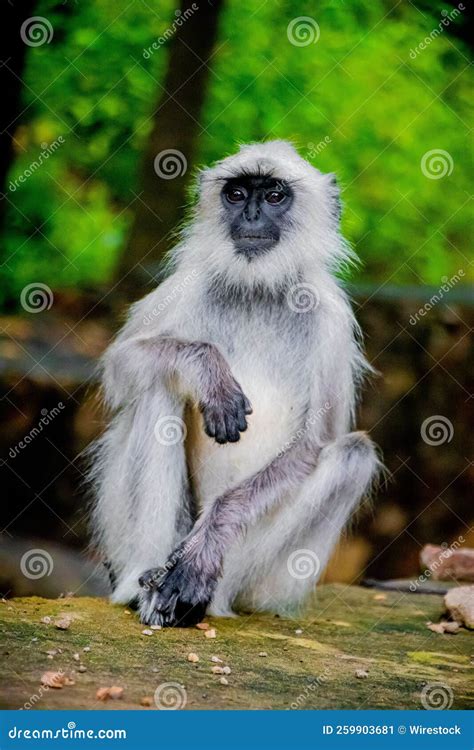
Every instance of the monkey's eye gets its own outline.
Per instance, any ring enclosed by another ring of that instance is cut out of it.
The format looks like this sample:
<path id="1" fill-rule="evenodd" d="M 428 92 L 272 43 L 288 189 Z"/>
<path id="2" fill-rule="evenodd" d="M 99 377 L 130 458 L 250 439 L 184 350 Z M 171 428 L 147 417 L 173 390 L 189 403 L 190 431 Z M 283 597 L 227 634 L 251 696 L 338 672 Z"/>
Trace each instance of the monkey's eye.
<path id="1" fill-rule="evenodd" d="M 229 188 L 226 192 L 226 196 L 227 200 L 231 203 L 236 203 L 244 201 L 246 198 L 244 191 L 238 188 Z"/>
<path id="2" fill-rule="evenodd" d="M 284 192 L 275 190 L 266 193 L 265 198 L 266 202 L 272 205 L 275 205 L 282 202 L 286 196 Z"/>

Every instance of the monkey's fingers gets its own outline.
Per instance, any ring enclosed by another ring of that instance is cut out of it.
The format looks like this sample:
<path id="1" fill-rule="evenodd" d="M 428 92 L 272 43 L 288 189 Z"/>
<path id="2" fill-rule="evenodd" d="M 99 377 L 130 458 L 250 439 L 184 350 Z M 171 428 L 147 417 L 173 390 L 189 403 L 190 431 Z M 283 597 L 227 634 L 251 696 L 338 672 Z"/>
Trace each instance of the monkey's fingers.
<path id="1" fill-rule="evenodd" d="M 246 415 L 249 415 L 253 413 L 252 405 L 251 404 L 248 398 L 243 393 L 244 405 L 244 410 Z"/>

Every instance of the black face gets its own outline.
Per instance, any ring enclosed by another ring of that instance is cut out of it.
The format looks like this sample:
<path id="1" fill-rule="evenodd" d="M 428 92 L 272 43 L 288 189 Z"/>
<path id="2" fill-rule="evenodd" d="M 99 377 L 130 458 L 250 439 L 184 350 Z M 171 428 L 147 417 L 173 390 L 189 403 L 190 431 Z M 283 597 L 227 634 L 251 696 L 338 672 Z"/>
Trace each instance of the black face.
<path id="1" fill-rule="evenodd" d="M 288 184 L 271 177 L 253 176 L 243 176 L 228 180 L 225 184 L 222 191 L 222 200 L 227 213 L 229 230 L 237 253 L 244 255 L 249 262 L 254 258 L 268 251 L 280 241 L 281 231 L 289 219 L 284 217 L 293 202 L 293 192 Z"/>

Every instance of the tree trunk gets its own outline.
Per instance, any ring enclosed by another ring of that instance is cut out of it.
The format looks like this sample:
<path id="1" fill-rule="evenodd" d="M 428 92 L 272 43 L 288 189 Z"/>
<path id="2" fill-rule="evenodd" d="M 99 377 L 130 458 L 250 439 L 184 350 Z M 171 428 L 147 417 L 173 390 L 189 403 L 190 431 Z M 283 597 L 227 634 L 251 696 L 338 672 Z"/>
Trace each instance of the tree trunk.
<path id="1" fill-rule="evenodd" d="M 0 192 L 5 195 L 7 175 L 14 157 L 13 144 L 13 135 L 17 126 L 17 119 L 20 113 L 20 98 L 22 87 L 22 78 L 25 56 L 28 47 L 23 40 L 20 32 L 24 22 L 31 17 L 35 6 L 35 0 L 25 0 L 15 4 L 5 3 L 3 10 L 3 21 L 4 39 L 0 64 L 0 89 L 2 93 L 2 105 L 0 119 Z M 3 229 L 7 201 L 4 197 L 0 201 L 0 229 Z"/>
<path id="2" fill-rule="evenodd" d="M 181 0 L 182 24 L 176 31 L 172 39 L 168 67 L 160 102 L 154 114 L 154 125 L 147 145 L 142 169 L 139 196 L 135 202 L 135 216 L 129 242 L 118 269 L 119 288 L 127 297 L 132 298 L 150 282 L 150 274 L 156 275 L 163 256 L 170 246 L 170 234 L 181 218 L 191 166 L 194 162 L 200 128 L 199 121 L 209 73 L 209 62 L 216 38 L 219 13 L 224 0 L 201 4 L 198 10 L 184 15 L 187 9 L 191 10 L 190 0 Z M 150 54 L 156 54 L 151 48 Z"/>

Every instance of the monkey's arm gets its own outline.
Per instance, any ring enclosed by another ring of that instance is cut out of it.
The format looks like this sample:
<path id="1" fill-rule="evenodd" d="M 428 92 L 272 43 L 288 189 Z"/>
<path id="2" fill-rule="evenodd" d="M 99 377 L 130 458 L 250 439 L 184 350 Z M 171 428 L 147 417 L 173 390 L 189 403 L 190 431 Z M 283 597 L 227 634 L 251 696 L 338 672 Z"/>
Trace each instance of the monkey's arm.
<path id="1" fill-rule="evenodd" d="M 193 529 L 169 558 L 164 568 L 147 571 L 140 579 L 142 590 L 141 616 L 147 622 L 155 621 L 166 624 L 190 624 L 201 619 L 212 596 L 218 579 L 222 572 L 224 553 L 240 534 L 279 503 L 285 493 L 297 488 L 315 469 L 322 448 L 309 437 L 295 444 L 287 451 L 277 457 L 264 468 L 233 489 L 226 492 L 216 499 L 209 509 L 196 523 Z"/>
<path id="2" fill-rule="evenodd" d="M 206 433 L 219 443 L 236 442 L 247 427 L 246 415 L 251 413 L 251 405 L 232 373 L 224 357 L 214 345 L 206 342 L 190 342 L 164 335 L 152 337 L 140 337 L 118 341 L 110 347 L 104 358 L 104 386 L 106 398 L 112 407 L 117 407 L 150 389 L 158 381 L 177 391 L 184 400 L 190 399 L 198 403 L 203 415 Z"/>

